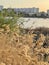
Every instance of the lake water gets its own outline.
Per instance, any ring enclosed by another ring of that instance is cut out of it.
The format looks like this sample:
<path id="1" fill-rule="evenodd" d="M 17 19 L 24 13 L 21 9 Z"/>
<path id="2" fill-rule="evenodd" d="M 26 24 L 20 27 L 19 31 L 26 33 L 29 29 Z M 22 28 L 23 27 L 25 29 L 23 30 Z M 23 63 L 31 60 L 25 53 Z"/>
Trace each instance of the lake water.
<path id="1" fill-rule="evenodd" d="M 23 27 L 26 28 L 32 28 L 32 29 L 40 27 L 44 27 L 49 28 L 49 18 L 44 19 L 46 18 L 21 18 L 20 17 L 21 21 L 26 21 L 22 24 L 24 24 Z"/>

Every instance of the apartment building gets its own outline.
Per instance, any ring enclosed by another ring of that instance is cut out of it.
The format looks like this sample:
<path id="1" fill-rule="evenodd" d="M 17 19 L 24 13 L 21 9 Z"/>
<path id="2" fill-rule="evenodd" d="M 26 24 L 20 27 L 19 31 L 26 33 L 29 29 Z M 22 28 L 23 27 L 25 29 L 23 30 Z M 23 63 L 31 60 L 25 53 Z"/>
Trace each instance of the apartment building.
<path id="1" fill-rule="evenodd" d="M 3 9 L 3 6 L 1 4 L 0 6 L 0 11 L 4 10 Z"/>

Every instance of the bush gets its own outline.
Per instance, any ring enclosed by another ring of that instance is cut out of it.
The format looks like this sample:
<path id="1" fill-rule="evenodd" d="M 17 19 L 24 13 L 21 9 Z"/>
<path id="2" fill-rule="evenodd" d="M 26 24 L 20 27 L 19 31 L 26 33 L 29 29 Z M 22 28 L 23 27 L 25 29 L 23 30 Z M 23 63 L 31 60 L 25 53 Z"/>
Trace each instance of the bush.
<path id="1" fill-rule="evenodd" d="M 15 31 L 13 30 L 16 29 L 18 25 L 17 22 L 18 17 L 14 18 L 16 17 L 14 17 L 10 19 L 11 18 L 5 19 L 5 17 L 0 17 L 0 28 L 3 28 L 5 31 L 6 26 L 9 26 L 9 28 L 11 31 Z"/>

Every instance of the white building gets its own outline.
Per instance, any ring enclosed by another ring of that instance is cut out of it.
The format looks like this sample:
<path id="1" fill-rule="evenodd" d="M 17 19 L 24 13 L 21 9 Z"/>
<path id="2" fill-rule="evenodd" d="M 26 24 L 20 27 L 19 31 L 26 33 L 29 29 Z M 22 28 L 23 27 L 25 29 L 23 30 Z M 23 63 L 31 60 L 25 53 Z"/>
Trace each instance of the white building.
<path id="1" fill-rule="evenodd" d="M 3 10 L 3 6 L 1 4 L 0 9 L 1 12 Z"/>
<path id="2" fill-rule="evenodd" d="M 41 13 L 40 12 L 35 15 L 40 16 L 41 16 Z"/>
<path id="3" fill-rule="evenodd" d="M 39 8 L 32 7 L 34 8 L 31 9 L 31 13 L 34 13 L 35 14 L 39 12 Z"/>
<path id="4" fill-rule="evenodd" d="M 34 8 L 15 8 L 14 11 L 17 12 L 21 12 L 30 13 L 35 14 L 39 12 L 39 8 L 38 8 L 32 7 Z"/>

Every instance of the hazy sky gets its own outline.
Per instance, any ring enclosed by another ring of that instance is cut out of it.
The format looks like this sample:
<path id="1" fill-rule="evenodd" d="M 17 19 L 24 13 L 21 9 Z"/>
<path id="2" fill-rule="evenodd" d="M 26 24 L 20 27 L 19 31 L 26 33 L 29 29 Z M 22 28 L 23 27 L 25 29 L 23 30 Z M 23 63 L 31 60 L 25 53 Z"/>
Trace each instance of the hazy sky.
<path id="1" fill-rule="evenodd" d="M 49 0 L 0 0 L 0 5 L 4 5 L 4 7 L 15 7 L 19 8 L 17 7 L 21 8 L 24 7 L 22 8 L 27 7 L 39 7 L 41 11 L 42 10 L 47 11 L 45 10 L 49 9 Z"/>

